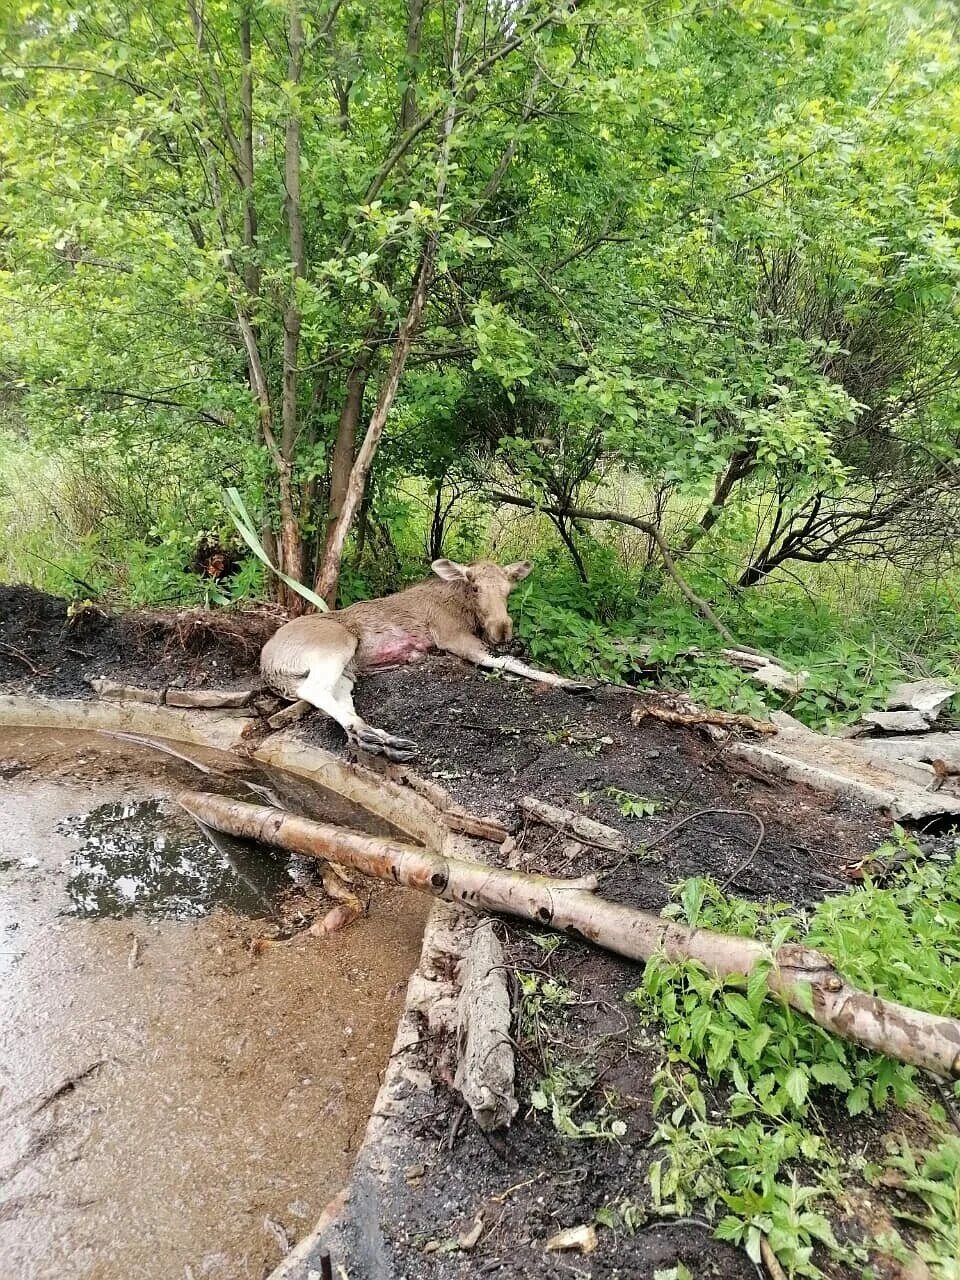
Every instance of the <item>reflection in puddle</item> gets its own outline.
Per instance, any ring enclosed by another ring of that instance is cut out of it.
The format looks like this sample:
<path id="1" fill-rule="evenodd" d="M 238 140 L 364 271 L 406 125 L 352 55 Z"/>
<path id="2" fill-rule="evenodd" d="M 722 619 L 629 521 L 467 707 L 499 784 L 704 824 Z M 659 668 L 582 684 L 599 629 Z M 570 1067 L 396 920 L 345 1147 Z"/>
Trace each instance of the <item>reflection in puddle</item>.
<path id="1" fill-rule="evenodd" d="M 69 858 L 70 875 L 65 889 L 71 903 L 66 913 L 86 917 L 124 917 L 136 914 L 159 918 L 186 919 L 200 917 L 219 907 L 255 916 L 271 914 L 278 895 L 301 878 L 302 867 L 284 855 L 217 835 L 210 841 L 199 828 L 190 828 L 173 819 L 166 804 L 156 798 L 105 803 L 85 815 L 65 819 L 58 828 L 63 834 L 80 839 L 80 847 Z"/>

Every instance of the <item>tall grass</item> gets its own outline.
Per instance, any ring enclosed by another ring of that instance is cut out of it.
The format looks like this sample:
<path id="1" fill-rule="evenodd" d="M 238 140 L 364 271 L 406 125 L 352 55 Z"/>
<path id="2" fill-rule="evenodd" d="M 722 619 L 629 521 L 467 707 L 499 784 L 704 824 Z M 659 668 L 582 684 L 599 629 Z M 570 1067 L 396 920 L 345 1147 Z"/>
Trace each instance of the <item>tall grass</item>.
<path id="1" fill-rule="evenodd" d="M 105 598 L 128 604 L 191 603 L 210 599 L 217 589 L 191 568 L 200 538 L 205 534 L 222 537 L 231 527 L 216 481 L 196 475 L 196 459 L 178 455 L 176 449 L 125 456 L 106 449 L 42 452 L 10 432 L 0 435 L 0 581 L 20 582 L 67 597 Z M 255 561 L 241 576 L 241 590 L 252 590 L 262 579 Z"/>

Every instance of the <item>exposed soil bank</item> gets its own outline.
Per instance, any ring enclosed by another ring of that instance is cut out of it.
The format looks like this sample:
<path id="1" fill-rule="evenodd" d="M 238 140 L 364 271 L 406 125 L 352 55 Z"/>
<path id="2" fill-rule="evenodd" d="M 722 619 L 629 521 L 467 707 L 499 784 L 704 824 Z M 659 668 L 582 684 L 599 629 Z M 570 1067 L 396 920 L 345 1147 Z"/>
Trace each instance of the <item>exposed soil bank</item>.
<path id="1" fill-rule="evenodd" d="M 363 677 L 356 690 L 357 709 L 375 724 L 421 744 L 418 772 L 438 779 L 456 799 L 476 812 L 499 816 L 518 829 L 522 843 L 517 858 L 527 870 L 565 875 L 610 871 L 603 893 L 651 910 L 664 906 L 671 886 L 690 875 L 708 875 L 744 896 L 807 903 L 849 886 L 843 868 L 875 846 L 889 830 L 889 822 L 869 808 L 766 777 L 724 757 L 722 748 L 693 730 L 646 719 L 638 725 L 630 721 L 634 698 L 603 688 L 590 699 L 520 681 L 488 677 L 454 659 L 436 657 L 421 665 Z M 713 812 L 686 824 L 641 857 L 627 861 L 592 849 L 573 852 L 569 841 L 544 827 L 522 823 L 517 803 L 525 793 L 548 799 L 617 828 L 634 848 L 653 841 L 679 819 L 705 809 L 742 812 Z M 341 732 L 318 713 L 305 721 L 301 731 L 309 740 L 329 747 L 343 742 Z M 625 817 L 621 807 L 631 798 L 653 801 L 655 812 L 647 817 Z M 755 859 L 745 862 L 760 830 L 752 813 L 764 822 L 764 839 Z"/>
<path id="2" fill-rule="evenodd" d="M 327 941 L 305 935 L 256 959 L 248 949 L 252 937 L 268 930 L 265 921 L 217 909 L 199 919 L 77 918 L 67 888 L 83 838 L 67 833 L 63 819 L 113 804 L 131 811 L 139 800 L 160 798 L 167 839 L 194 839 L 174 813 L 168 797 L 199 777 L 189 766 L 94 735 L 0 729 L 0 1222 L 0 1276 L 25 1280 L 171 1280 L 183 1276 L 259 1280 L 308 1229 L 348 1176 L 390 1048 L 408 975 L 416 963 L 428 903 L 385 886 L 375 886 L 370 916 Z M 276 873 L 258 886 L 266 913 L 285 879 Z M 319 892 L 302 879 L 294 900 L 304 906 Z M 243 907 L 257 914 L 256 896 Z"/>
<path id="3" fill-rule="evenodd" d="M 257 679 L 260 647 L 283 619 L 264 609 L 243 612 L 147 610 L 112 615 L 94 606 L 71 611 L 66 601 L 24 586 L 0 586 L 0 685 L 12 693 L 33 691 L 50 696 L 92 698 L 89 679 L 103 675 L 120 681 L 135 676 L 133 682 L 146 687 L 250 687 Z"/>

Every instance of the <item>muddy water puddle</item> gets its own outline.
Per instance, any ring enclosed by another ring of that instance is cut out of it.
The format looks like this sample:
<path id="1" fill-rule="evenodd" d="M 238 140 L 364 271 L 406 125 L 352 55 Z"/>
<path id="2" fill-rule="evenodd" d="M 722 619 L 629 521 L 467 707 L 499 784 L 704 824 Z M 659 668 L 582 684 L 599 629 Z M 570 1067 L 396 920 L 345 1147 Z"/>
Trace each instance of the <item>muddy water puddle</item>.
<path id="1" fill-rule="evenodd" d="M 313 863 L 226 841 L 213 845 L 176 810 L 173 798 L 180 788 L 201 786 L 253 799 L 268 792 L 303 811 L 385 834 L 387 828 L 340 800 L 278 775 L 249 775 L 237 761 L 188 748 L 211 773 L 140 746 L 90 734 L 0 730 L 0 1276 L 7 1280 L 259 1280 L 308 1229 L 346 1179 L 388 1056 L 408 976 L 417 961 L 427 902 L 386 886 L 374 886 L 368 916 L 326 940 L 304 934 L 255 958 L 250 945 L 301 900 L 306 910 L 320 895 Z"/>

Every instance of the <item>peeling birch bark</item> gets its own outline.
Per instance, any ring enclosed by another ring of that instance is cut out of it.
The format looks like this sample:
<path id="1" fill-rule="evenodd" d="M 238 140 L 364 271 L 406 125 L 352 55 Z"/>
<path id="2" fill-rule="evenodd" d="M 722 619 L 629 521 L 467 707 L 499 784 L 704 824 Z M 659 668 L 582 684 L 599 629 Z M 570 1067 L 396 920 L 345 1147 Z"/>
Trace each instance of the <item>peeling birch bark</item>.
<path id="1" fill-rule="evenodd" d="M 470 908 L 502 913 L 561 930 L 634 961 L 644 961 L 659 953 L 674 961 L 693 960 L 719 976 L 743 978 L 759 964 L 769 964 L 767 988 L 833 1034 L 948 1079 L 960 1077 L 960 1022 L 875 997 L 845 981 L 827 956 L 801 944 L 787 944 L 774 952 L 756 940 L 692 928 L 597 896 L 583 881 L 566 881 L 443 856 L 422 848 L 384 840 L 304 819 L 274 808 L 231 800 L 224 796 L 187 791 L 178 798 L 183 808 L 201 821 L 221 831 L 334 862 Z"/>

